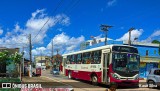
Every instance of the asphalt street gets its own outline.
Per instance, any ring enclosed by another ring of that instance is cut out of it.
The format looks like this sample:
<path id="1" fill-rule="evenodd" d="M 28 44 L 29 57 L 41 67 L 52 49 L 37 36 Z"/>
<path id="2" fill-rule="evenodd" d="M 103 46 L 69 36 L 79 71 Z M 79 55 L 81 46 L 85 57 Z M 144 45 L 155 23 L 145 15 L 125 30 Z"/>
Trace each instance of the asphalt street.
<path id="1" fill-rule="evenodd" d="M 56 75 L 50 74 L 50 70 L 46 70 L 44 71 L 43 69 L 42 74 L 42 76 L 40 76 L 48 79 L 49 79 L 53 81 L 55 81 L 65 84 L 66 86 L 70 86 L 75 89 L 73 90 L 76 91 L 107 91 L 105 90 L 109 87 L 105 85 L 101 85 L 95 86 L 91 85 L 89 82 L 75 79 L 67 79 L 69 78 L 63 75 Z M 115 90 L 118 91 L 159 91 L 159 89 L 155 88 L 151 88 L 143 87 L 139 88 L 131 87 L 119 87 Z M 142 80 L 141 82 L 143 82 Z"/>

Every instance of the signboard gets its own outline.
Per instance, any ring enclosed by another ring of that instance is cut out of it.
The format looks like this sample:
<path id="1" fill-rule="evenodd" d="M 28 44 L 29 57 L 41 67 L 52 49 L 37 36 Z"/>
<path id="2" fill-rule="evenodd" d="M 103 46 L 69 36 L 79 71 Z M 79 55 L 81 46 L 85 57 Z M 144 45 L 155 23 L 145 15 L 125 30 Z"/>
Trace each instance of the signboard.
<path id="1" fill-rule="evenodd" d="M 113 46 L 112 51 L 124 52 L 137 53 L 138 53 L 138 52 L 137 48 L 124 46 Z"/>

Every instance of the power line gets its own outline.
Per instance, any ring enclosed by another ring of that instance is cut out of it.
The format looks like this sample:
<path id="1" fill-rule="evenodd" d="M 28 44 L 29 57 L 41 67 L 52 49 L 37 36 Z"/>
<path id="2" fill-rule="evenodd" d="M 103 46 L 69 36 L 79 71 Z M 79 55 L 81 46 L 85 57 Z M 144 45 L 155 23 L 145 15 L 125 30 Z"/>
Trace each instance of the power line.
<path id="1" fill-rule="evenodd" d="M 67 7 L 62 11 L 66 13 L 70 10 L 69 14 L 71 11 L 71 9 L 72 9 L 78 4 L 80 0 L 75 1 L 77 2 L 73 2 L 73 5 L 72 3 L 68 4 L 68 7 L 71 6 L 71 8 L 68 8 Z M 47 24 L 50 19 L 50 17 L 44 24 L 40 30 L 39 31 L 37 35 L 33 38 L 32 42 L 34 42 L 34 40 L 42 30 L 45 25 Z M 59 6 L 60 8 L 61 3 L 62 5 L 63 0 L 60 2 L 59 3 L 57 7 L 54 11 L 53 14 L 58 8 Z M 53 40 L 52 39 L 52 43 L 51 41 L 52 45 L 52 50 L 51 53 L 52 51 L 51 55 L 53 55 L 53 42 L 52 44 Z M 58 19 L 56 18 L 54 22 L 57 22 Z M 72 0 L 72 1 L 73 1 L 74 0 Z"/>
<path id="2" fill-rule="evenodd" d="M 81 0 L 77 0 L 72 6 L 70 10 L 69 12 L 68 10 L 68 14 L 71 13 L 71 9 L 72 9 L 77 6 L 80 1 Z"/>
<path id="3" fill-rule="evenodd" d="M 51 18 L 49 17 L 48 19 L 43 25 L 40 29 L 38 33 L 37 32 L 37 36 L 36 34 L 35 36 L 32 40 L 32 41 L 37 37 L 44 27 L 48 22 Z M 55 13 L 57 10 L 61 5 L 63 1 L 64 0 L 61 0 L 58 4 L 57 6 L 51 14 Z"/>
<path id="4" fill-rule="evenodd" d="M 72 4 L 73 3 L 68 4 L 68 7 L 71 6 L 72 6 L 70 9 L 71 10 L 72 9 L 78 4 L 80 0 L 77 0 L 77 1 Z M 42 27 L 38 33 L 33 39 L 32 41 L 35 42 L 33 40 L 35 39 L 42 30 L 45 25 L 47 24 L 50 19 L 51 18 L 49 18 Z M 60 6 L 63 1 L 63 0 L 58 4 L 57 8 L 53 11 L 56 11 L 58 8 L 59 6 L 60 8 Z M 67 13 L 67 11 L 69 11 L 69 7 L 68 9 L 67 7 L 62 11 Z M 56 18 L 54 22 L 57 22 L 58 19 Z M 73 1 L 75 0 L 71 0 Z M 70 13 L 72 11 L 69 12 Z M 55 12 L 51 12 L 53 13 Z"/>

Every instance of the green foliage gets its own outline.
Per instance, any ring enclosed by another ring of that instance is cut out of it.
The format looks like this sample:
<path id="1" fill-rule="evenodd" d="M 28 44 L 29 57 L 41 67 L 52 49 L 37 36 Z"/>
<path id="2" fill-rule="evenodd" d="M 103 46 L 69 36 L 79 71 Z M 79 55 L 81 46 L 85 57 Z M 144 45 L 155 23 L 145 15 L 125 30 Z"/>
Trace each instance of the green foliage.
<path id="1" fill-rule="evenodd" d="M 11 61 L 12 59 L 15 64 L 20 64 L 23 56 L 22 54 L 16 52 L 14 55 L 11 55 Z"/>
<path id="2" fill-rule="evenodd" d="M 18 78 L 0 78 L 0 83 L 6 83 L 9 82 L 7 83 L 12 82 L 20 82 L 22 81 Z"/>
<path id="3" fill-rule="evenodd" d="M 159 56 L 160 54 L 160 41 L 156 40 L 153 40 L 152 43 L 157 44 L 159 44 Z"/>
<path id="4" fill-rule="evenodd" d="M 0 64 L 4 64 L 4 62 L 7 66 L 8 65 L 11 63 L 12 60 L 15 64 L 20 64 L 21 60 L 22 60 L 23 54 L 15 52 L 17 53 L 10 55 L 9 56 L 9 52 L 5 50 L 3 51 L 1 51 L 0 54 Z"/>
<path id="5" fill-rule="evenodd" d="M 5 63 L 7 65 L 11 64 L 10 63 L 10 57 L 9 52 L 5 50 L 5 51 L 0 52 L 0 63 L 4 64 Z"/>
<path id="6" fill-rule="evenodd" d="M 160 44 L 160 41 L 157 40 L 153 40 L 152 43 L 156 44 Z"/>
<path id="7" fill-rule="evenodd" d="M 21 88 L 0 88 L 0 91 L 21 91 Z"/>

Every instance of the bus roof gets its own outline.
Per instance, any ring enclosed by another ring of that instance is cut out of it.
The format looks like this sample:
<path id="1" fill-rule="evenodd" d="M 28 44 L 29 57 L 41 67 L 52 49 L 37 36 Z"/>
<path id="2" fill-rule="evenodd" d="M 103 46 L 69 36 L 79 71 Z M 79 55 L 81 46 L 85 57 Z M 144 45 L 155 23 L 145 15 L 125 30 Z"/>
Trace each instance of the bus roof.
<path id="1" fill-rule="evenodd" d="M 108 48 L 112 48 L 114 46 L 127 46 L 129 45 L 125 45 L 113 44 L 115 45 L 111 44 L 113 45 L 107 45 L 93 48 L 79 51 L 74 52 L 70 53 L 64 54 L 61 56 L 73 55 L 71 54 L 76 54 L 80 53 L 93 51 L 100 50 Z M 129 46 L 130 47 L 136 48 L 137 47 Z"/>

